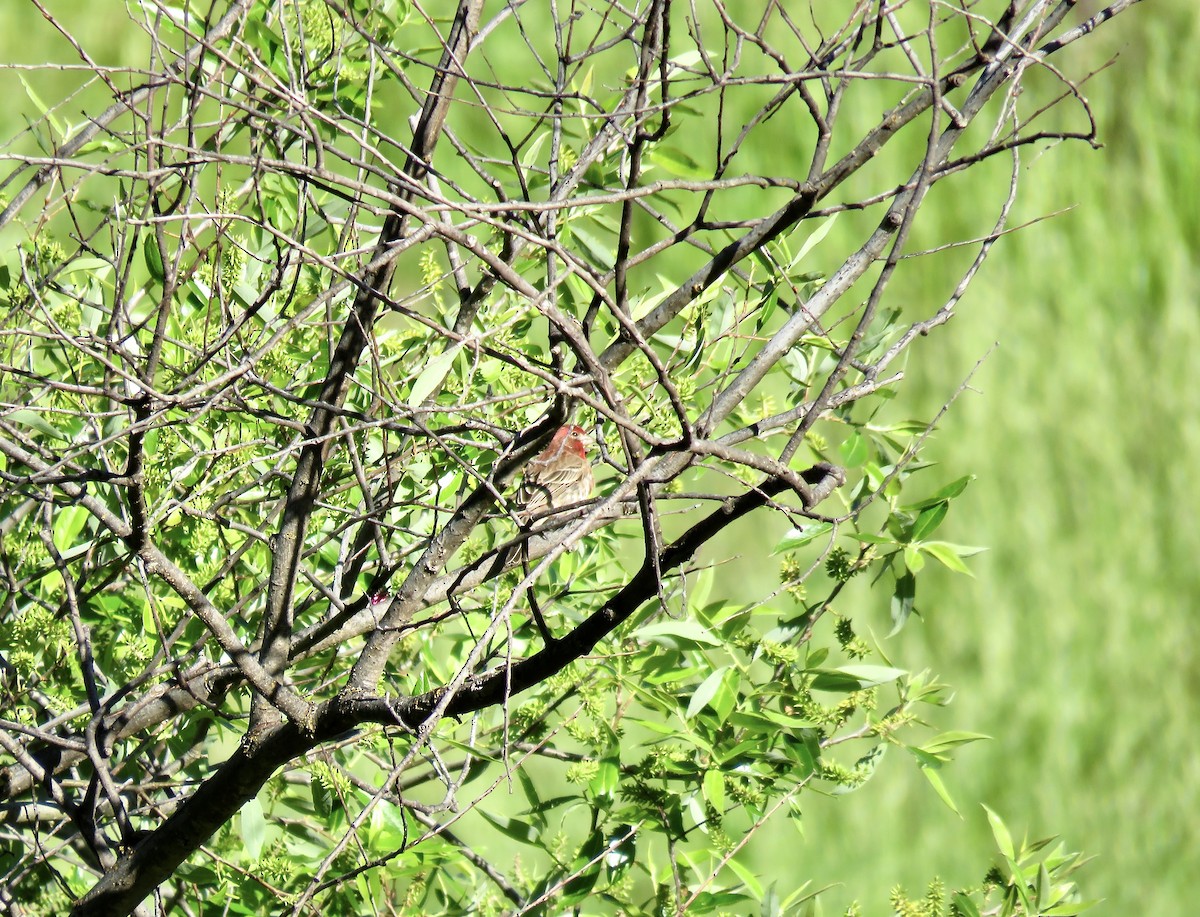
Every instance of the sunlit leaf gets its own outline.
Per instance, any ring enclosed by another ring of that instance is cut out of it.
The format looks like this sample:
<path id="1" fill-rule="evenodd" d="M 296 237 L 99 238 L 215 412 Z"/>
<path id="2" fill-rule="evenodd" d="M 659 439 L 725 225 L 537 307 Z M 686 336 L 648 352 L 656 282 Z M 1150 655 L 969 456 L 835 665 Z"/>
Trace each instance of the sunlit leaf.
<path id="1" fill-rule="evenodd" d="M 458 343 L 450 346 L 443 352 L 432 358 L 418 375 L 413 384 L 407 399 L 408 406 L 412 408 L 419 407 L 441 384 L 448 374 L 463 345 Z"/>
<path id="2" fill-rule="evenodd" d="M 721 667 L 711 673 L 697 688 L 690 699 L 685 715 L 685 719 L 691 719 L 705 707 L 714 698 L 721 687 L 727 667 Z"/>
<path id="3" fill-rule="evenodd" d="M 831 523 L 821 522 L 789 530 L 776 545 L 772 553 L 778 554 L 801 547 L 829 533 L 832 529 Z"/>
<path id="4" fill-rule="evenodd" d="M 720 771 L 713 767 L 704 772 L 703 782 L 703 790 L 705 798 L 714 808 L 718 812 L 723 812 L 725 804 L 725 790 L 724 779 Z"/>
<path id="5" fill-rule="evenodd" d="M 261 803 L 256 797 L 246 802 L 240 811 L 241 837 L 248 860 L 256 861 L 260 855 L 266 835 L 267 823 Z"/>
<path id="6" fill-rule="evenodd" d="M 915 503 L 905 505 L 904 509 L 910 511 L 920 511 L 940 503 L 946 502 L 960 495 L 974 478 L 974 475 L 966 475 L 941 488 L 931 496 Z"/>
<path id="7" fill-rule="evenodd" d="M 998 848 L 1003 856 L 1011 863 L 1015 863 L 1015 850 L 1011 836 L 1007 827 L 999 816 L 987 806 L 983 805 Z"/>
<path id="8" fill-rule="evenodd" d="M 844 692 L 855 691 L 895 681 L 908 674 L 905 670 L 886 666 L 870 665 L 849 665 L 837 668 L 815 670 L 812 687 L 817 690 L 836 692 Z"/>
<path id="9" fill-rule="evenodd" d="M 711 631 L 695 621 L 663 621 L 642 627 L 634 634 L 637 638 L 661 644 L 674 649 L 684 648 L 690 644 L 703 644 L 711 646 L 721 646 L 721 641 Z"/>
<path id="10" fill-rule="evenodd" d="M 938 768 L 934 766 L 921 766 L 920 770 L 938 795 L 950 810 L 957 814 L 961 815 L 957 806 L 941 778 Z"/>
<path id="11" fill-rule="evenodd" d="M 943 501 L 934 504 L 921 511 L 913 526 L 910 539 L 915 542 L 922 541 L 939 526 L 947 514 L 949 507 L 949 502 Z"/>

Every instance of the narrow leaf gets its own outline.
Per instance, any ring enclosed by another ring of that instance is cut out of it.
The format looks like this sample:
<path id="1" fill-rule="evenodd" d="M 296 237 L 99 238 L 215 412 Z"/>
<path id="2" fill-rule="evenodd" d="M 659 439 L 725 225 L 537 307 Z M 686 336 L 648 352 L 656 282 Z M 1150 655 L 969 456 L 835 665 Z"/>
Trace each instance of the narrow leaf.
<path id="1" fill-rule="evenodd" d="M 980 917 L 980 912 L 969 896 L 962 892 L 955 892 L 952 898 L 952 900 L 958 911 L 964 917 Z"/>
<path id="2" fill-rule="evenodd" d="M 56 439 L 68 439 L 64 433 L 46 420 L 39 414 L 33 410 L 22 408 L 10 412 L 4 415 L 4 419 L 11 423 L 20 424 L 28 427 L 38 432 Z"/>
<path id="3" fill-rule="evenodd" d="M 63 123 L 41 99 L 19 71 L 16 76 L 24 88 L 27 96 L 43 115 L 58 136 L 60 140 L 66 137 L 67 131 Z"/>
<path id="4" fill-rule="evenodd" d="M 973 474 L 963 477 L 940 489 L 928 498 L 903 507 L 907 510 L 920 511 L 941 502 L 946 502 L 960 495 L 974 478 Z"/>
<path id="5" fill-rule="evenodd" d="M 252 798 L 241 808 L 241 831 L 244 849 L 248 858 L 252 861 L 258 860 L 265 838 L 267 825 L 262 806 L 257 798 Z"/>
<path id="6" fill-rule="evenodd" d="M 419 407 L 441 384 L 449 372 L 458 353 L 463 345 L 459 342 L 432 359 L 419 374 L 413 384 L 406 404 L 411 408 Z"/>
<path id="7" fill-rule="evenodd" d="M 1075 902 L 1065 902 L 1054 905 L 1041 912 L 1041 917 L 1073 917 L 1100 904 L 1105 899 L 1093 899 Z"/>
<path id="8" fill-rule="evenodd" d="M 938 754 L 952 748 L 982 740 L 988 740 L 992 737 L 985 734 L 961 731 L 949 731 L 940 734 L 930 741 L 921 746 L 922 750 L 932 754 Z"/>
<path id="9" fill-rule="evenodd" d="M 837 216 L 836 213 L 823 220 L 817 228 L 812 232 L 801 246 L 790 266 L 794 266 L 802 262 L 806 255 L 822 241 L 831 230 Z"/>
<path id="10" fill-rule="evenodd" d="M 934 767 L 925 766 L 920 768 L 921 772 L 930 783 L 934 790 L 946 805 L 957 815 L 961 814 L 954 801 L 944 784 L 937 769 Z"/>
<path id="11" fill-rule="evenodd" d="M 640 628 L 635 634 L 638 638 L 676 649 L 682 648 L 682 643 L 695 643 L 719 646 L 723 643 L 706 628 L 694 621 L 665 621 Z"/>
<path id="12" fill-rule="evenodd" d="M 702 783 L 705 798 L 713 807 L 719 813 L 724 811 L 725 801 L 725 789 L 723 777 L 720 771 L 714 767 L 705 771 Z"/>
<path id="13" fill-rule="evenodd" d="M 915 542 L 925 540 L 941 523 L 947 515 L 949 503 L 944 501 L 937 503 L 930 507 L 921 511 L 912 529 L 911 540 Z"/>
<path id="14" fill-rule="evenodd" d="M 721 667 L 710 674 L 695 691 L 688 705 L 684 718 L 690 720 L 706 706 L 714 697 L 721 686 L 723 677 L 727 667 Z"/>
<path id="15" fill-rule="evenodd" d="M 812 685 L 812 689 L 834 692 L 847 692 L 860 690 L 895 681 L 907 674 L 906 670 L 884 666 L 872 665 L 852 665 L 829 669 L 815 670 L 815 677 Z"/>
<path id="16" fill-rule="evenodd" d="M 540 833 L 530 824 L 522 820 L 493 815 L 482 809 L 476 809 L 482 816 L 502 833 L 506 836 L 516 841 L 534 846 L 541 846 L 539 841 Z"/>
<path id="17" fill-rule="evenodd" d="M 954 546 L 944 542 L 926 542 L 921 547 L 922 551 L 932 556 L 952 571 L 972 576 L 973 574 L 960 557 Z"/>
<path id="18" fill-rule="evenodd" d="M 153 234 L 147 234 L 144 238 L 142 247 L 144 261 L 151 277 L 156 282 L 161 283 L 165 277 L 165 270 L 157 240 Z"/>
<path id="19" fill-rule="evenodd" d="M 789 530 L 779 542 L 772 553 L 778 554 L 801 547 L 826 534 L 831 531 L 832 525 L 826 522 L 822 522 L 811 525 L 807 525 Z"/>
<path id="20" fill-rule="evenodd" d="M 857 467 L 863 465 L 869 456 L 869 445 L 865 437 L 856 431 L 849 436 L 841 445 L 840 452 L 844 465 L 848 467 Z"/>
<path id="21" fill-rule="evenodd" d="M 907 571 L 896 578 L 896 586 L 891 599 L 891 615 L 894 626 L 888 636 L 892 636 L 901 631 L 914 609 L 916 579 L 911 572 Z"/>
<path id="22" fill-rule="evenodd" d="M 1011 836 L 1005 824 L 997 814 L 987 806 L 983 805 L 999 850 L 1005 858 L 1015 865 L 1015 850 Z"/>

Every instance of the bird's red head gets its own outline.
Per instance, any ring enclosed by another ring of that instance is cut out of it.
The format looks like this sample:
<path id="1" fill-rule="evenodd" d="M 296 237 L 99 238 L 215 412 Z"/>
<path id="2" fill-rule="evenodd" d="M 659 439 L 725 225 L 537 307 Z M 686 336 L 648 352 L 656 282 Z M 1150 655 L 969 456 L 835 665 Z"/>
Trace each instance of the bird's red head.
<path id="1" fill-rule="evenodd" d="M 551 450 L 565 447 L 581 456 L 586 456 L 587 449 L 593 444 L 593 440 L 581 426 L 573 424 L 569 424 L 560 427 L 556 432 L 548 448 Z"/>

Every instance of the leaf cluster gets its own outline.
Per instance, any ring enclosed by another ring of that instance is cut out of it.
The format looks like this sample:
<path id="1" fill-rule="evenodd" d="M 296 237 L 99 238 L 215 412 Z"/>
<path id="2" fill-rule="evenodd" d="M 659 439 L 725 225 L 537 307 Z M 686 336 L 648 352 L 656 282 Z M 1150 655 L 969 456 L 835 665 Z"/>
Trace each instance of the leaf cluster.
<path id="1" fill-rule="evenodd" d="M 36 912 L 129 913 L 151 893 L 160 912 L 356 912 L 364 899 L 391 913 L 802 911 L 816 902 L 815 882 L 764 883 L 746 847 L 773 818 L 801 825 L 806 793 L 849 795 L 870 779 L 889 748 L 903 749 L 953 810 L 940 769 L 973 732 L 930 733 L 924 713 L 949 697 L 934 675 L 896 667 L 871 636 L 872 584 L 889 587 L 893 633 L 910 621 L 927 559 L 962 574 L 974 549 L 933 538 L 970 477 L 946 483 L 919 458 L 938 418 L 894 420 L 902 362 L 912 344 L 945 324 L 1008 220 L 1022 147 L 1048 135 L 1013 109 L 1026 68 L 1080 38 L 1051 8 L 1020 21 L 926 4 L 859 5 L 844 22 L 798 24 L 777 5 L 753 25 L 718 4 L 684 11 L 664 2 L 553 13 L 512 4 L 485 22 L 477 0 L 443 4 L 241 0 L 222 13 L 152 3 L 153 71 L 94 69 L 104 85 L 132 84 L 110 108 L 76 123 L 39 100 L 0 223 L 25 233 L 0 259 L 0 793 L 17 814 L 0 835 L 4 900 Z M 915 257 L 913 227 L 928 190 L 965 169 L 1006 157 L 1014 183 L 942 304 L 887 305 L 888 280 Z M 515 500 L 521 467 L 568 421 L 595 434 L 596 494 L 528 523 Z M 1069 913 L 1071 857 L 1009 848 L 999 833 L 1008 913 Z M 750 525 L 787 527 L 765 593 L 736 601 L 725 561 Z M 923 900 L 893 899 L 900 913 L 966 913 L 985 890 L 947 896 L 932 888 Z M 756 155 L 789 117 L 808 164 Z M 864 132 L 841 115 L 859 98 L 888 113 Z"/>

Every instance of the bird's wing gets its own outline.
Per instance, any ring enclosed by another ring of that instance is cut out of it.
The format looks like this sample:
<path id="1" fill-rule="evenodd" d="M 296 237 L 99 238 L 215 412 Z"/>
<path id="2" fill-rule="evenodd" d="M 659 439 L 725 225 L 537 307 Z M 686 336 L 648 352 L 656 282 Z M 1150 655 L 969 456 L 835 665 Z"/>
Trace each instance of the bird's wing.
<path id="1" fill-rule="evenodd" d="M 551 464 L 534 465 L 531 461 L 525 470 L 524 481 L 525 485 L 552 489 L 562 485 L 568 485 L 579 480 L 581 472 L 580 465 L 587 464 L 582 460 L 567 461 L 560 459 Z"/>

